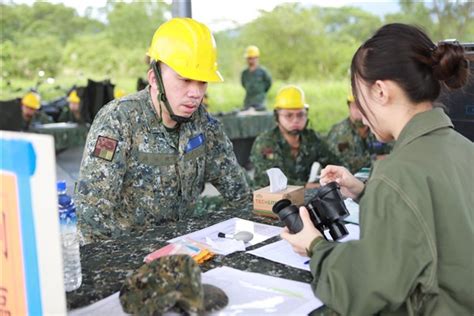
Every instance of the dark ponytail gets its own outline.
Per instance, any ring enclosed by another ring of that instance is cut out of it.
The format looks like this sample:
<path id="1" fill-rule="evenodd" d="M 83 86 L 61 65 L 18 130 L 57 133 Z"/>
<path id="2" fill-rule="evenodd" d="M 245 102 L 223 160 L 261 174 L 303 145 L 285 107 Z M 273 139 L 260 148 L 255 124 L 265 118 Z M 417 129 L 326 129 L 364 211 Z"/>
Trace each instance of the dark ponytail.
<path id="1" fill-rule="evenodd" d="M 423 31 L 416 27 L 398 23 L 384 25 L 368 40 L 358 49 L 352 60 L 351 69 L 351 77 L 353 92 L 357 91 L 355 84 L 357 78 L 369 84 L 373 84 L 377 80 L 391 80 L 396 82 L 405 92 L 410 100 L 415 103 L 436 100 L 440 93 L 441 83 L 452 89 L 461 87 L 467 82 L 469 70 L 468 63 L 465 57 L 463 47 L 457 43 L 443 42 L 436 46 Z"/>
<path id="2" fill-rule="evenodd" d="M 433 72 L 434 78 L 444 83 L 448 88 L 455 89 L 462 87 L 467 81 L 469 70 L 469 66 L 464 54 L 464 49 L 459 43 L 455 42 L 454 43 L 442 42 L 434 50 L 432 54 L 433 64 Z"/>

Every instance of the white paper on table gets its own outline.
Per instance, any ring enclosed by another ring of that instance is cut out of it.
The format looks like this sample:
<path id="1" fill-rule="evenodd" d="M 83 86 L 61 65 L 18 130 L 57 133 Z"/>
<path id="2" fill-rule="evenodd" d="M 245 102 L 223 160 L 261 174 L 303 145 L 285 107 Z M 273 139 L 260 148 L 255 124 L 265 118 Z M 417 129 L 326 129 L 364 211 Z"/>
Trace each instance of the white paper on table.
<path id="1" fill-rule="evenodd" d="M 285 240 L 281 240 L 248 252 L 250 254 L 270 260 L 276 262 L 280 263 L 300 269 L 310 271 L 310 268 L 308 263 L 309 259 L 308 257 L 301 256 L 294 252 L 290 244 Z"/>
<path id="2" fill-rule="evenodd" d="M 301 256 L 294 252 L 290 244 L 285 240 L 281 240 L 248 252 L 250 254 L 290 266 L 304 270 L 310 271 L 308 257 Z M 359 239 L 360 231 L 359 226 L 352 224 L 346 224 L 346 229 L 347 227 L 349 234 L 345 237 L 338 241 L 341 242 L 345 242 L 351 240 L 355 240 Z"/>
<path id="3" fill-rule="evenodd" d="M 359 224 L 359 204 L 358 204 L 351 199 L 349 198 L 348 198 L 344 200 L 344 202 L 350 214 L 349 216 L 344 219 L 344 221 L 356 224 Z"/>
<path id="4" fill-rule="evenodd" d="M 117 316 L 130 315 L 125 313 L 122 308 L 119 299 L 119 292 L 117 292 L 97 302 L 85 307 L 73 310 L 67 313 L 70 316 L 93 316 L 112 315 Z"/>
<path id="5" fill-rule="evenodd" d="M 225 292 L 229 299 L 229 304 L 222 310 L 207 315 L 262 315 L 266 314 L 287 315 L 306 315 L 310 312 L 322 306 L 322 302 L 317 298 L 314 295 L 309 284 L 265 275 L 257 273 L 247 272 L 227 267 L 219 267 L 202 274 L 202 282 L 216 286 L 220 288 Z M 119 299 L 119 292 L 116 293 L 100 301 L 83 308 L 77 309 L 68 313 L 69 316 L 97 316 L 108 315 L 121 316 L 128 315 L 122 309 Z M 165 315 L 178 315 L 175 313 L 167 312 Z"/>
<path id="6" fill-rule="evenodd" d="M 239 251 L 245 251 L 246 249 L 245 244 L 242 240 L 238 240 L 227 238 L 219 238 L 219 240 L 214 240 L 208 237 L 206 237 L 206 244 L 210 245 L 213 250 L 218 252 L 219 253 L 229 253 L 230 251 L 234 252 Z"/>
<path id="7" fill-rule="evenodd" d="M 209 238 L 215 242 L 220 242 L 222 238 L 217 236 L 219 232 L 226 234 L 234 234 L 240 231 L 250 231 L 253 235 L 253 239 L 244 245 L 248 246 L 252 246 L 280 234 L 282 228 L 280 227 L 257 223 L 251 221 L 238 218 L 233 218 L 208 227 L 195 232 L 174 238 L 167 242 L 174 242 L 182 238 L 189 238 L 198 242 L 209 245 L 211 249 L 218 254 L 227 255 L 235 251 L 232 250 L 224 251 L 218 249 L 214 249 L 207 243 L 206 238 Z"/>
<path id="8" fill-rule="evenodd" d="M 311 289 L 310 284 L 256 273 L 242 271 L 228 267 L 221 267 L 210 270 L 202 275 L 202 282 L 216 286 L 220 288 L 226 293 L 229 298 L 229 304 L 222 310 L 216 313 L 220 315 L 262 315 L 266 314 L 281 315 L 305 315 L 318 308 L 323 305 L 321 301 L 315 297 Z"/>
<path id="9" fill-rule="evenodd" d="M 132 314 L 125 313 L 122 308 L 119 298 L 119 293 L 121 292 L 117 292 L 99 301 L 88 306 L 73 310 L 68 312 L 68 316 L 102 316 L 106 315 L 121 316 L 127 316 Z M 171 316 L 182 315 L 174 312 L 168 312 L 163 315 Z"/>

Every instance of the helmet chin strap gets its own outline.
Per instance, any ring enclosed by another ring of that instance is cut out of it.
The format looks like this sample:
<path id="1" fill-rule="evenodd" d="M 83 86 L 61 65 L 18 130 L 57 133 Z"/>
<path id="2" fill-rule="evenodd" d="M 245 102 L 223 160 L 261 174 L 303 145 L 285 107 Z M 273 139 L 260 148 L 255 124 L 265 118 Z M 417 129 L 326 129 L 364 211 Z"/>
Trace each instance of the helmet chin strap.
<path id="1" fill-rule="evenodd" d="M 152 61 L 152 68 L 156 77 L 159 90 L 158 97 L 158 102 L 160 106 L 160 122 L 162 122 L 162 108 L 161 104 L 162 102 L 165 106 L 167 110 L 170 115 L 171 119 L 179 124 L 184 123 L 190 122 L 192 120 L 193 116 L 192 114 L 190 117 L 179 116 L 174 113 L 172 109 L 166 96 L 164 85 L 162 79 L 161 72 L 158 66 L 156 61 Z"/>
<path id="2" fill-rule="evenodd" d="M 287 133 L 291 135 L 296 136 L 300 135 L 302 131 L 298 130 L 287 130 L 284 128 L 287 132 Z"/>
<path id="3" fill-rule="evenodd" d="M 297 136 L 301 134 L 302 132 L 302 130 L 291 130 L 287 129 L 281 124 L 279 124 L 279 125 L 286 133 L 290 135 Z"/>

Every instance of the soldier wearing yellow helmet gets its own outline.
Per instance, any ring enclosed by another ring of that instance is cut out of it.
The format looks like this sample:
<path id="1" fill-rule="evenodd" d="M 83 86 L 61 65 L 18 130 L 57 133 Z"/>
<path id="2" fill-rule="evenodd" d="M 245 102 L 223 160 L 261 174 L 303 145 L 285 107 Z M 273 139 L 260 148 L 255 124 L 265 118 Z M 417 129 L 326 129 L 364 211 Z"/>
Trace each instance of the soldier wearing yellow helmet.
<path id="1" fill-rule="evenodd" d="M 244 111 L 252 107 L 258 110 L 265 110 L 265 101 L 266 95 L 272 84 L 272 78 L 268 71 L 263 67 L 259 65 L 260 49 L 256 46 L 252 45 L 247 47 L 244 56 L 247 62 L 248 68 L 243 71 L 241 75 L 241 83 L 246 91 L 246 95 L 244 101 Z"/>
<path id="2" fill-rule="evenodd" d="M 208 113 L 201 104 L 209 82 L 220 82 L 224 80 L 218 70 L 216 48 L 214 38 L 207 26 L 189 18 L 173 18 L 160 26 L 155 32 L 148 53 L 151 63 L 147 75 L 149 86 L 138 92 L 115 100 L 103 107 L 95 118 L 88 135 L 76 195 L 79 226 L 87 242 L 115 237 L 130 230 L 155 226 L 167 221 L 185 219 L 194 213 L 194 208 L 206 182 L 212 183 L 220 192 L 224 198 L 243 210 L 251 208 L 251 193 L 241 168 L 237 163 L 230 141 L 223 131 L 222 125 Z"/>
<path id="3" fill-rule="evenodd" d="M 41 106 L 41 102 L 40 95 L 33 91 L 29 91 L 31 92 L 26 93 L 21 100 L 21 107 L 23 122 L 22 126 L 22 130 L 26 131 L 27 130 L 34 125 L 38 124 L 42 124 L 51 123 L 52 119 L 44 113 L 40 111 Z"/>
<path id="4" fill-rule="evenodd" d="M 68 122 L 83 123 L 84 121 L 82 117 L 81 110 L 81 100 L 77 92 L 78 91 L 74 89 L 69 92 L 67 99 L 68 105 L 63 108 L 58 118 L 58 122 Z"/>
<path id="5" fill-rule="evenodd" d="M 339 159 L 334 155 L 325 142 L 317 133 L 312 130 L 307 128 L 308 122 L 307 116 L 309 107 L 305 100 L 304 91 L 300 88 L 293 85 L 282 87 L 278 92 L 274 106 L 274 113 L 277 126 L 273 129 L 265 132 L 257 137 L 253 145 L 250 159 L 255 168 L 254 183 L 255 187 L 262 187 L 269 184 L 265 171 L 270 168 L 275 167 L 280 168 L 287 177 L 290 185 L 305 185 L 308 187 L 313 187 L 317 185 L 313 183 L 308 183 L 310 173 L 313 162 L 318 162 L 324 166 L 329 163 L 334 164 L 339 164 Z"/>
<path id="6" fill-rule="evenodd" d="M 377 159 L 382 159 L 385 155 L 389 153 L 392 145 L 380 143 L 371 132 L 368 126 L 364 125 L 362 121 L 362 115 L 357 106 L 353 94 L 349 93 L 346 100 L 349 110 L 349 117 L 333 125 L 327 136 L 327 141 L 333 152 L 337 154 L 350 171 L 354 173 L 365 167 L 371 167 L 372 160 Z"/>

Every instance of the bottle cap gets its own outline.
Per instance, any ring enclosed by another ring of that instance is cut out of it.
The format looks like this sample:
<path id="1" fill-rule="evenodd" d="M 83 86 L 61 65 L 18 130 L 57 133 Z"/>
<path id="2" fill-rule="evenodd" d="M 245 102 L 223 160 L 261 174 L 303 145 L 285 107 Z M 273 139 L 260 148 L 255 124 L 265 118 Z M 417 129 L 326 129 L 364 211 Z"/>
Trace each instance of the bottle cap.
<path id="1" fill-rule="evenodd" d="M 57 181 L 57 190 L 60 191 L 65 191 L 66 189 L 66 181 L 62 180 L 63 181 Z"/>

